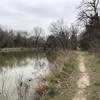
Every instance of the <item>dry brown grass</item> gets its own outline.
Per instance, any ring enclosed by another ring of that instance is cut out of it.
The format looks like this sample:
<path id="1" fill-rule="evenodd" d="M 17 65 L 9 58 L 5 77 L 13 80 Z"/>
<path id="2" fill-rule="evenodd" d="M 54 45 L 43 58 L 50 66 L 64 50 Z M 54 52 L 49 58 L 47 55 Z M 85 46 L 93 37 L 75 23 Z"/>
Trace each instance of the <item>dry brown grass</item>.
<path id="1" fill-rule="evenodd" d="M 89 70 L 90 80 L 90 86 L 88 88 L 86 93 L 88 98 L 86 99 L 91 100 L 100 100 L 100 59 L 98 58 L 93 54 L 88 53 L 84 53 L 86 66 L 87 66 Z"/>
<path id="2" fill-rule="evenodd" d="M 71 100 L 74 90 L 72 84 L 73 84 L 73 80 L 76 78 L 74 76 L 75 72 L 74 74 L 75 69 L 77 54 L 74 52 L 68 52 L 68 53 L 63 51 L 59 51 L 58 54 L 59 55 L 55 62 L 54 62 L 56 67 L 53 71 L 52 69 L 49 75 L 46 80 L 47 80 L 47 89 L 44 93 L 41 100 L 59 100 L 63 99 L 61 100 L 66 100 L 67 97 L 68 99 L 69 100 L 69 97 Z"/>

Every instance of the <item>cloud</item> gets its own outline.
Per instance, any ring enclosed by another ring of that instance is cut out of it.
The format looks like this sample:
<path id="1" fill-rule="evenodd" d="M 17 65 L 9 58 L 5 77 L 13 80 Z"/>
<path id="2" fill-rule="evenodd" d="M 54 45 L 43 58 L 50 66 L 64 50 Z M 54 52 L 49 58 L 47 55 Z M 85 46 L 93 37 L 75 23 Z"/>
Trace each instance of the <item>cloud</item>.
<path id="1" fill-rule="evenodd" d="M 51 21 L 56 20 L 62 18 L 63 18 L 69 23 L 73 22 L 75 19 L 75 15 L 76 15 L 75 11 L 75 7 L 76 7 L 79 1 L 80 0 L 2 0 L 0 4 L 0 24 L 4 26 L 6 26 L 10 28 L 21 30 L 31 30 L 34 26 L 38 26 L 38 25 L 43 27 L 47 27 Z"/>

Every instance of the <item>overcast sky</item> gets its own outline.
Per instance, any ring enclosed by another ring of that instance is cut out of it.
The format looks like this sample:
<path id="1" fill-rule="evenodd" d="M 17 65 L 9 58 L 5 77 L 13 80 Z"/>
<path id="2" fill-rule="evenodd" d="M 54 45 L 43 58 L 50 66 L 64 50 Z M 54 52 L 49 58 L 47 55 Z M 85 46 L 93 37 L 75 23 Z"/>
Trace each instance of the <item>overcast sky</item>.
<path id="1" fill-rule="evenodd" d="M 33 27 L 36 26 L 48 27 L 51 22 L 56 20 L 59 19 L 63 19 L 61 18 L 65 19 L 68 25 L 73 22 L 75 21 L 76 15 L 77 13 L 76 8 L 80 1 L 81 0 L 1 0 L 0 3 L 0 25 L 4 27 L 10 28 L 11 30 L 11 28 L 17 30 L 28 30 L 28 31 L 32 30 Z"/>

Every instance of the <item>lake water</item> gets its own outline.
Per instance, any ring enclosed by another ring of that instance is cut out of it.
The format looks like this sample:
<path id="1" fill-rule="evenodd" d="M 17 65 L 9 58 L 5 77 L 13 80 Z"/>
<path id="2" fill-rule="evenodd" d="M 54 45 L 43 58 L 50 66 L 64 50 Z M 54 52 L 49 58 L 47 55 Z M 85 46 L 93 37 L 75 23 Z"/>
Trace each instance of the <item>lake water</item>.
<path id="1" fill-rule="evenodd" d="M 23 53 L 6 53 L 0 54 L 0 100 L 36 100 L 34 99 L 36 96 L 35 90 L 41 83 L 41 79 L 46 77 L 46 74 L 47 76 L 49 72 L 51 67 L 53 66 L 53 63 L 54 59 L 52 61 L 52 56 L 50 59 L 50 56 L 49 56 L 44 53 L 30 52 L 31 53 L 25 52 Z"/>

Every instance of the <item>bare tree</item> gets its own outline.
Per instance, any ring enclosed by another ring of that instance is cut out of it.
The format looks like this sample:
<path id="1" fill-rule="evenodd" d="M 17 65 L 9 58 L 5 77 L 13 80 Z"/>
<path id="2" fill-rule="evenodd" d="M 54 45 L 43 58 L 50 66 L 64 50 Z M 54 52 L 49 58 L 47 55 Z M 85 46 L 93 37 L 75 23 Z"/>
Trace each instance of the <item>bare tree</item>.
<path id="1" fill-rule="evenodd" d="M 82 2 L 79 7 L 79 11 L 80 11 L 79 13 L 78 20 L 84 24 L 85 26 L 85 31 L 81 38 L 81 42 L 82 46 L 86 46 L 84 47 L 89 49 L 87 50 L 90 50 L 94 52 L 98 52 L 100 49 L 100 33 L 99 35 L 100 31 L 100 15 L 99 17 L 100 9 L 100 0 L 82 0 Z"/>
<path id="2" fill-rule="evenodd" d="M 71 36 L 70 37 L 70 48 L 76 50 L 77 48 L 77 40 L 78 28 L 73 25 L 71 25 L 70 32 Z"/>
<path id="3" fill-rule="evenodd" d="M 79 7 L 78 6 L 79 12 L 78 20 L 84 24 L 85 25 L 87 25 L 90 19 L 94 17 L 94 16 L 97 17 L 98 17 L 98 15 L 100 8 L 100 0 L 82 0 L 82 1 Z M 96 19 L 97 19 L 97 18 L 96 17 Z"/>
<path id="4" fill-rule="evenodd" d="M 33 35 L 35 40 L 35 46 L 38 47 L 39 41 L 40 38 L 42 37 L 40 36 L 44 34 L 44 30 L 40 27 L 34 27 L 33 31 Z"/>
<path id="5" fill-rule="evenodd" d="M 63 48 L 64 49 L 66 49 L 68 46 L 69 33 L 66 25 L 64 21 L 62 20 L 58 20 L 55 22 L 51 23 L 50 28 L 50 30 L 57 39 L 58 40 L 58 44 L 61 44 L 59 46 Z"/>

